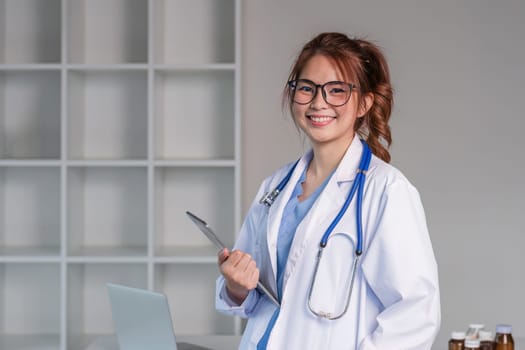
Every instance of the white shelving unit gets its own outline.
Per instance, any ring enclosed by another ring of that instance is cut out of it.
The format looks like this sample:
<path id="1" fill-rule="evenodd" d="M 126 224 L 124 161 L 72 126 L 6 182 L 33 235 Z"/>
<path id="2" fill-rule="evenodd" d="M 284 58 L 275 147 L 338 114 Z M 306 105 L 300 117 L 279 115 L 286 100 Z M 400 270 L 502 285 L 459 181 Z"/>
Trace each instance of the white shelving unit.
<path id="1" fill-rule="evenodd" d="M 214 285 L 218 273 L 215 250 L 184 215 L 188 209 L 207 219 L 228 244 L 232 245 L 240 225 L 240 0 L 0 0 L 0 350 L 26 349 L 67 350 L 84 349 L 97 337 L 114 333 L 105 283 L 112 282 L 164 292 L 168 296 L 176 332 L 183 335 L 240 334 L 241 320 L 220 315 L 214 311 Z"/>

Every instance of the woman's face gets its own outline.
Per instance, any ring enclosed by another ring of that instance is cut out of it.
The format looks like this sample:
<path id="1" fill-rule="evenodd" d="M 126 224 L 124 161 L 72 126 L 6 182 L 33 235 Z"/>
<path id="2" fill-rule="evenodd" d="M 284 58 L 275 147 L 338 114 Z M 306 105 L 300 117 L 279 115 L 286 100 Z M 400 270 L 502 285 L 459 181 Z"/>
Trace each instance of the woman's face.
<path id="1" fill-rule="evenodd" d="M 364 115 L 366 111 L 365 106 L 370 103 L 363 103 L 361 107 L 359 105 L 357 88 L 354 88 L 347 103 L 339 107 L 335 107 L 327 103 L 322 96 L 322 91 L 318 87 L 318 92 L 312 101 L 307 104 L 299 104 L 294 102 L 292 108 L 293 116 L 295 122 L 308 137 L 314 147 L 327 144 L 340 145 L 347 148 L 354 135 L 354 127 L 356 119 Z M 344 81 L 348 83 L 356 85 L 357 82 L 351 81 L 346 81 L 339 72 L 337 68 L 329 59 L 322 55 L 316 55 L 309 60 L 300 74 L 299 79 L 306 79 L 321 85 L 333 81 Z"/>

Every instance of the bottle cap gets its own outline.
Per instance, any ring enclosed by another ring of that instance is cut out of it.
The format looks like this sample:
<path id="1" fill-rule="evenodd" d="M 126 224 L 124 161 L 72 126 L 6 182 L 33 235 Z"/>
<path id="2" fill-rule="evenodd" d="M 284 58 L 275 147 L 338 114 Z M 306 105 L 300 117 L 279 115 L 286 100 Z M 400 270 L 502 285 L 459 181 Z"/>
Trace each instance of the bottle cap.
<path id="1" fill-rule="evenodd" d="M 496 333 L 510 334 L 512 331 L 512 327 L 511 325 L 503 324 L 498 324 L 496 327 Z"/>
<path id="2" fill-rule="evenodd" d="M 469 328 L 478 329 L 483 329 L 485 327 L 484 324 L 471 324 L 470 323 Z"/>
<path id="3" fill-rule="evenodd" d="M 468 339 L 466 340 L 465 341 L 465 348 L 479 348 L 480 344 L 480 341 L 477 339 Z"/>
<path id="4" fill-rule="evenodd" d="M 455 340 L 464 340 L 466 336 L 465 332 L 458 332 L 456 331 L 451 333 L 451 338 Z"/>
<path id="5" fill-rule="evenodd" d="M 492 333 L 491 331 L 480 331 L 479 333 L 479 337 L 480 341 L 493 340 Z"/>

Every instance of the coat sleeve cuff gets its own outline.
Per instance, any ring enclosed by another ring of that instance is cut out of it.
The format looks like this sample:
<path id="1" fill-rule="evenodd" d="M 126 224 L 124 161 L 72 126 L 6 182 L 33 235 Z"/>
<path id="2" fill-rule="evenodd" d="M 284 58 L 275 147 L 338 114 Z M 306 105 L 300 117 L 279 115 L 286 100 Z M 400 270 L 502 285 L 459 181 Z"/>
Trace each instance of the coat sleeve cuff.
<path id="1" fill-rule="evenodd" d="M 224 279 L 221 275 L 217 280 L 216 285 L 216 307 L 217 311 L 230 315 L 237 316 L 245 318 L 249 317 L 253 311 L 259 299 L 259 293 L 255 289 L 250 291 L 247 297 L 242 304 L 238 305 L 230 298 L 226 290 Z"/>

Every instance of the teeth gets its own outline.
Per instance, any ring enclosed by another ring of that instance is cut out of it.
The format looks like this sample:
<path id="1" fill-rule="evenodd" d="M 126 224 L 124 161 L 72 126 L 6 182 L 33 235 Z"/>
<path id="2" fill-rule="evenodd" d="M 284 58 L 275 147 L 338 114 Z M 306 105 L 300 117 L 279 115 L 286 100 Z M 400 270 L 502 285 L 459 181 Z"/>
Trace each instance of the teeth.
<path id="1" fill-rule="evenodd" d="M 316 116 L 309 116 L 309 117 L 312 121 L 320 123 L 325 122 L 326 122 L 332 119 L 332 117 L 322 116 L 318 117 Z"/>

